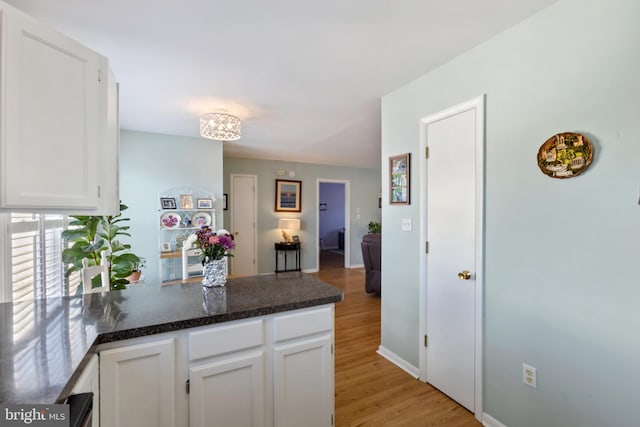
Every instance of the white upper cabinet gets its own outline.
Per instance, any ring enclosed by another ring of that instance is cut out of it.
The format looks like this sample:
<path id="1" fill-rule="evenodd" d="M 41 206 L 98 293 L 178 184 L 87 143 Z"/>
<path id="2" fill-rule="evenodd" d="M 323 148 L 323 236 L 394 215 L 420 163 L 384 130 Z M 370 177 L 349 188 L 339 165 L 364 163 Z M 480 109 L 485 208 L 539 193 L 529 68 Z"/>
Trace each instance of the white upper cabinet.
<path id="1" fill-rule="evenodd" d="M 109 70 L 107 59 L 69 38 L 41 24 L 18 10 L 0 2 L 0 33 L 2 53 L 0 65 L 1 86 L 0 95 L 0 208 L 4 210 L 74 213 L 92 215 L 117 212 L 117 151 L 118 147 L 117 114 L 117 87 Z"/>

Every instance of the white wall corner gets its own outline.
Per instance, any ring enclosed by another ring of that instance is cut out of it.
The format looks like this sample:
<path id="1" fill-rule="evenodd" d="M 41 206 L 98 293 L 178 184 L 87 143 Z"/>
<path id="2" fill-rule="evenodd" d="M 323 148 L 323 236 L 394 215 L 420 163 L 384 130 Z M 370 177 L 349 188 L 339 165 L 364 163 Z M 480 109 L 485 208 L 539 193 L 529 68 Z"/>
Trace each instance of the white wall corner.
<path id="1" fill-rule="evenodd" d="M 419 369 L 391 351 L 380 345 L 377 351 L 378 354 L 397 366 L 402 369 L 406 372 L 413 377 L 417 379 L 419 376 Z"/>
<path id="2" fill-rule="evenodd" d="M 483 413 L 482 418 L 482 425 L 486 427 L 507 427 L 507 426 L 486 413 Z"/>

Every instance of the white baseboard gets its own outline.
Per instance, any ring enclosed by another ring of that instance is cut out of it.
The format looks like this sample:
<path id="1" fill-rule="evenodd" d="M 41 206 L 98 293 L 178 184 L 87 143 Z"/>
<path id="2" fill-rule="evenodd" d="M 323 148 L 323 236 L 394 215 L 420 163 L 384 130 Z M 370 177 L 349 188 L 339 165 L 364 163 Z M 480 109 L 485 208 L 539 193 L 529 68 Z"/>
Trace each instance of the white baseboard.
<path id="1" fill-rule="evenodd" d="M 348 267 L 349 269 L 353 269 L 364 268 L 364 264 L 353 264 Z"/>
<path id="2" fill-rule="evenodd" d="M 491 416 L 485 413 L 483 413 L 482 418 L 482 425 L 486 427 L 508 427 Z"/>
<path id="3" fill-rule="evenodd" d="M 315 273 L 319 271 L 319 269 L 317 268 L 311 268 L 307 269 L 303 269 L 302 272 L 307 273 Z"/>
<path id="4" fill-rule="evenodd" d="M 417 379 L 419 376 L 419 369 L 389 350 L 384 347 L 380 345 L 377 351 L 377 353 L 406 372 L 413 377 Z"/>

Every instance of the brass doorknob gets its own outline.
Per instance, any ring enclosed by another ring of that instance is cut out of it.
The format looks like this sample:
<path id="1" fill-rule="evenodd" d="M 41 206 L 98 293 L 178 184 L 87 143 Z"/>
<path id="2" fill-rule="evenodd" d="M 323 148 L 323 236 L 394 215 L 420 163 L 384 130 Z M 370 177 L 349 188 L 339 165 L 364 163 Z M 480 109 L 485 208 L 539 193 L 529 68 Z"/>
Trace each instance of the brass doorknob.
<path id="1" fill-rule="evenodd" d="M 461 280 L 470 280 L 471 276 L 471 274 L 468 270 L 464 270 L 464 271 L 458 273 L 458 278 Z"/>

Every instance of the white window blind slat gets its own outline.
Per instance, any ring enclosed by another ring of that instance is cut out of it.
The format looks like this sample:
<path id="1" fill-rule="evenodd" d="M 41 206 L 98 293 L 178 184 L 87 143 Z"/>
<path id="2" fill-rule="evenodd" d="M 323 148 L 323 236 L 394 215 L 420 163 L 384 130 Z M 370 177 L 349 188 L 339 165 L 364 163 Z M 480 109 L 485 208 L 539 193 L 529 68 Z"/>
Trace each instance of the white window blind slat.
<path id="1" fill-rule="evenodd" d="M 67 219 L 61 215 L 53 215 L 18 213 L 13 213 L 8 227 L 11 250 L 11 273 L 14 301 L 39 298 L 69 295 L 75 295 L 79 284 L 79 275 L 75 274 L 67 280 L 65 280 L 61 254 L 64 247 L 61 235 L 62 231 L 66 229 Z"/>

